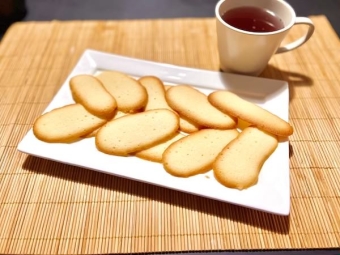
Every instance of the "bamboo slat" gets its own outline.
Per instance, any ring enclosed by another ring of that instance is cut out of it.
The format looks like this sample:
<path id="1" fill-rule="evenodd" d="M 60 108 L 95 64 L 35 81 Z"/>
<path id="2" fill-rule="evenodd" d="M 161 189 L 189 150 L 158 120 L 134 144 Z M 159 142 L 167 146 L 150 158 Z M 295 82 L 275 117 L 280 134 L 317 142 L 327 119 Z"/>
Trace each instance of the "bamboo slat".
<path id="1" fill-rule="evenodd" d="M 17 151 L 17 145 L 56 93 L 84 50 L 88 48 L 131 57 L 196 68 L 219 70 L 214 19 L 185 19 L 106 21 L 35 22 L 17 23 L 8 30 L 0 45 L 0 253 L 23 254 L 77 254 L 187 251 L 330 248 L 340 246 L 340 161 L 339 157 L 340 141 L 340 49 L 339 40 L 325 16 L 312 16 L 317 29 L 311 40 L 302 47 L 292 52 L 274 56 L 262 76 L 289 81 L 290 90 L 290 120 L 296 131 L 290 138 L 291 214 L 286 217 L 269 214 L 142 183 L 25 155 Z M 287 43 L 302 34 L 304 26 L 293 28 L 286 40 Z"/>

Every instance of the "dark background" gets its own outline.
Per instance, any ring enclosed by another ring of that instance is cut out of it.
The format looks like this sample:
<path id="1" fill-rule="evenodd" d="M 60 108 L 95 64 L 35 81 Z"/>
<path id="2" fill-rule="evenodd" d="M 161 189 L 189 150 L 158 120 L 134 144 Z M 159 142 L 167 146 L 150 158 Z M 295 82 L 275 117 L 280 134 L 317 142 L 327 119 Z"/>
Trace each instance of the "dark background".
<path id="1" fill-rule="evenodd" d="M 0 0 L 0 27 L 2 35 L 10 23 L 17 20 L 30 21 L 44 21 L 56 19 L 59 20 L 85 20 L 98 19 L 102 20 L 111 19 L 136 19 L 190 17 L 214 17 L 214 10 L 217 0 Z M 340 35 L 340 0 L 287 0 L 295 9 L 298 16 L 322 15 L 326 15 L 338 35 Z M 4 9 L 6 2 L 14 5 L 12 16 L 1 15 L 1 9 Z"/>

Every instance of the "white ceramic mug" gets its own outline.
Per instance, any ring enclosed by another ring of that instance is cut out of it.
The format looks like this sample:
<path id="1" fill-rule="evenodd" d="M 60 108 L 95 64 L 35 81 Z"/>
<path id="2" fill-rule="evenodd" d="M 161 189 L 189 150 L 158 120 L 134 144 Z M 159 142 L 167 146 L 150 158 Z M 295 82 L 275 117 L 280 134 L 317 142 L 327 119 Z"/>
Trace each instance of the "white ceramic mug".
<path id="1" fill-rule="evenodd" d="M 314 27 L 313 23 L 309 18 L 303 17 L 297 17 L 293 8 L 286 2 L 282 0 L 222 0 L 217 3 L 215 10 L 217 31 L 218 47 L 220 62 L 220 66 L 223 71 L 256 76 L 260 74 L 266 67 L 270 59 L 274 54 L 286 52 L 295 49 L 308 41 L 314 31 Z M 282 20 L 284 26 L 282 29 L 272 32 L 259 33 L 255 32 L 250 32 L 238 29 L 230 25 L 223 20 L 221 16 L 228 11 L 232 9 L 245 6 L 252 7 L 257 7 L 271 11 Z M 297 24 L 304 24 L 309 26 L 306 34 L 297 40 L 282 47 L 280 45 L 290 29 Z"/>

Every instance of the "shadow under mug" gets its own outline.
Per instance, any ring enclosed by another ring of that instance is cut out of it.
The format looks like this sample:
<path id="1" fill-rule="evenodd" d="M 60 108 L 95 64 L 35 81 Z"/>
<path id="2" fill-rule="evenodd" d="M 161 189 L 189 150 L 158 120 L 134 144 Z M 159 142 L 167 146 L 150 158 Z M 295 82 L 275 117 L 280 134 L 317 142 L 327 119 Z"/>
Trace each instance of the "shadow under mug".
<path id="1" fill-rule="evenodd" d="M 314 32 L 314 24 L 308 17 L 297 17 L 293 8 L 286 2 L 282 0 L 258 0 L 254 1 L 248 0 L 222 0 L 217 3 L 215 10 L 218 47 L 220 62 L 220 66 L 223 71 L 247 75 L 258 76 L 266 67 L 271 57 L 275 54 L 286 52 L 297 48 L 309 40 Z M 269 10 L 282 20 L 283 24 L 283 28 L 272 32 L 250 32 L 236 28 L 223 21 L 222 17 L 227 11 L 240 7 L 257 7 L 263 9 Z M 284 46 L 280 47 L 283 40 L 291 28 L 298 24 L 303 24 L 308 25 L 308 30 L 304 35 L 295 41 Z"/>

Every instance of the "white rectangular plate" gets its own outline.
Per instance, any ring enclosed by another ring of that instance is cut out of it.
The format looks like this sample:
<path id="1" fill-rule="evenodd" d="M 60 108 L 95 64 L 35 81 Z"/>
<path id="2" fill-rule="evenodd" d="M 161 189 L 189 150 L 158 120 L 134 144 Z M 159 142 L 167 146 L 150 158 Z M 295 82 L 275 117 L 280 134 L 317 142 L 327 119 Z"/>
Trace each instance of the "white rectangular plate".
<path id="1" fill-rule="evenodd" d="M 212 171 L 189 178 L 180 178 L 169 175 L 163 168 L 161 164 L 147 161 L 134 157 L 122 157 L 106 155 L 97 150 L 94 143 L 94 138 L 85 139 L 71 144 L 56 144 L 46 143 L 36 139 L 31 129 L 17 147 L 19 151 L 35 156 L 110 174 L 177 190 L 209 198 L 268 212 L 281 215 L 288 215 L 290 206 L 289 171 L 289 148 L 288 141 L 280 142 L 276 150 L 265 163 L 260 173 L 258 183 L 252 187 L 241 191 L 224 187 L 215 180 Z M 259 105 L 284 119 L 288 121 L 289 92 L 287 82 L 274 80 L 229 74 L 211 71 L 194 69 L 119 56 L 91 50 L 86 50 L 71 73 L 44 112 L 67 104 L 74 103 L 68 84 L 70 78 L 79 74 L 94 74 L 103 70 L 116 70 L 137 77 L 148 75 L 153 75 L 158 77 L 166 83 L 173 84 L 186 84 L 191 85 L 203 92 L 208 94 L 215 90 L 227 89 Z"/>

